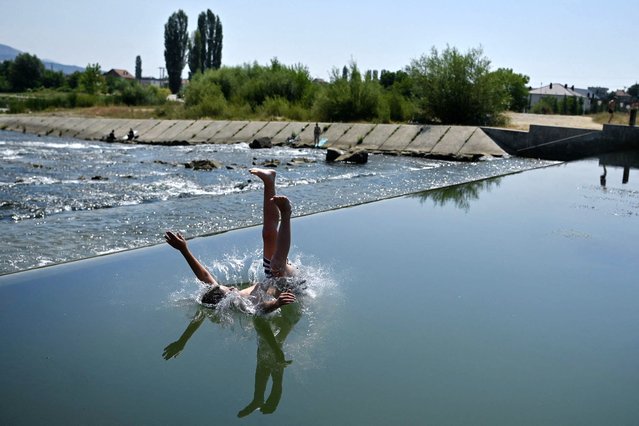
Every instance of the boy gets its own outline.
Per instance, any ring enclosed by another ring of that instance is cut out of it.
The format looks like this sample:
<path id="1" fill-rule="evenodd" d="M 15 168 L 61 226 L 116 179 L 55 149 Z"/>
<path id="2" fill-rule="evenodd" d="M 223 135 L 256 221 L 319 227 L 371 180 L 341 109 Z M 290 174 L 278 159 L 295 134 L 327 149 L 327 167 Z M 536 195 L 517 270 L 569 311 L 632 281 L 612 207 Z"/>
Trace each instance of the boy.
<path id="1" fill-rule="evenodd" d="M 255 303 L 259 310 L 267 313 L 275 310 L 282 306 L 295 302 L 295 295 L 289 290 L 270 285 L 276 281 L 271 279 L 286 278 L 295 275 L 295 269 L 287 261 L 291 240 L 291 204 L 287 197 L 276 195 L 275 184 L 276 172 L 272 170 L 254 168 L 249 172 L 263 180 L 264 188 L 263 217 L 264 219 L 262 231 L 263 247 L 263 264 L 267 280 L 266 285 L 255 284 L 240 290 L 236 288 L 219 284 L 215 278 L 193 255 L 188 248 L 186 240 L 180 233 L 166 232 L 165 237 L 166 242 L 181 253 L 198 279 L 203 282 L 213 287 L 202 296 L 202 303 L 216 305 L 230 292 L 237 292 Z M 259 294 L 262 290 L 276 299 L 274 300 L 262 301 Z"/>

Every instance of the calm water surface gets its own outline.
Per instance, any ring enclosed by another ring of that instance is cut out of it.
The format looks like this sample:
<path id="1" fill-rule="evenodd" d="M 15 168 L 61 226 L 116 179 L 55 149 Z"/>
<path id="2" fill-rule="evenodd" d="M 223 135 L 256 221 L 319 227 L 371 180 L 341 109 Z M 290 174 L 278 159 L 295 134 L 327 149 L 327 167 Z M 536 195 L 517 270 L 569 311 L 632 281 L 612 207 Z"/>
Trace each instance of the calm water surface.
<path id="1" fill-rule="evenodd" d="M 0 423 L 5 424 L 322 424 L 565 425 L 634 424 L 639 417 L 639 284 L 639 224 L 639 172 L 630 167 L 625 178 L 620 159 L 610 159 L 602 182 L 603 166 L 596 160 L 561 165 L 294 219 L 292 260 L 301 264 L 309 286 L 300 303 L 262 320 L 230 310 L 215 314 L 200 307 L 195 300 L 201 289 L 177 252 L 164 245 L 0 277 L 0 367 L 4 373 L 0 393 Z M 244 282 L 259 276 L 259 226 L 190 241 L 193 252 L 225 282 Z"/>

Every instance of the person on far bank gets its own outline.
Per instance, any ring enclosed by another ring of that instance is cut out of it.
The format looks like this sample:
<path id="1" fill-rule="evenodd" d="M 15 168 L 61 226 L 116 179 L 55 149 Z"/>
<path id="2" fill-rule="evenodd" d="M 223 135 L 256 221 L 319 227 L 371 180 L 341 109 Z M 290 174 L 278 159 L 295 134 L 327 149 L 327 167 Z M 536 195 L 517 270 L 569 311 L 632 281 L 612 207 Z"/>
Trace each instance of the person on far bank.
<path id="1" fill-rule="evenodd" d="M 608 104 L 608 111 L 610 115 L 609 118 L 608 123 L 610 123 L 613 118 L 616 105 L 615 99 L 614 98 L 610 100 Z"/>
<path id="2" fill-rule="evenodd" d="M 318 123 L 316 123 L 314 130 L 314 147 L 318 147 L 321 133 L 321 130 Z"/>

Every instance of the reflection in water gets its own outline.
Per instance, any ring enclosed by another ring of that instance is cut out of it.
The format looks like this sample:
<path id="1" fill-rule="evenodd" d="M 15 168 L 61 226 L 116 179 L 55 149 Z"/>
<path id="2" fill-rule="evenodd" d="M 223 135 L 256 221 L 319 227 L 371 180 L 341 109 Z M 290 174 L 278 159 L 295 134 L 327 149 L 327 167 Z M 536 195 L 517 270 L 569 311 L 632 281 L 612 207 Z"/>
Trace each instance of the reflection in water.
<path id="1" fill-rule="evenodd" d="M 606 181 L 607 171 L 606 166 L 611 166 L 615 168 L 623 168 L 621 183 L 626 185 L 629 181 L 630 168 L 639 169 L 639 151 L 626 151 L 624 152 L 618 152 L 600 155 L 599 157 L 599 165 L 603 166 L 603 173 L 600 177 L 600 185 L 604 187 L 606 186 Z"/>
<path id="2" fill-rule="evenodd" d="M 281 399 L 283 388 L 283 373 L 286 366 L 292 363 L 292 359 L 286 361 L 282 347 L 287 337 L 301 317 L 301 308 L 299 302 L 279 308 L 281 313 L 272 317 L 253 316 L 253 323 L 257 336 L 257 355 L 253 399 L 249 404 L 238 412 L 238 417 L 245 417 L 258 409 L 264 414 L 269 414 L 275 411 Z M 163 354 L 165 360 L 177 357 L 182 351 L 188 341 L 207 317 L 217 324 L 222 318 L 211 308 L 200 307 L 186 329 L 178 339 L 165 347 Z M 271 377 L 272 385 L 270 395 L 264 400 L 269 377 Z"/>
<path id="3" fill-rule="evenodd" d="M 470 202 L 479 199 L 480 192 L 489 191 L 494 187 L 498 187 L 502 178 L 498 177 L 489 179 L 478 181 L 432 190 L 426 191 L 411 195 L 411 197 L 418 198 L 422 204 L 428 200 L 432 200 L 434 204 L 441 207 L 445 206 L 450 201 L 458 208 L 468 212 L 470 209 Z"/>

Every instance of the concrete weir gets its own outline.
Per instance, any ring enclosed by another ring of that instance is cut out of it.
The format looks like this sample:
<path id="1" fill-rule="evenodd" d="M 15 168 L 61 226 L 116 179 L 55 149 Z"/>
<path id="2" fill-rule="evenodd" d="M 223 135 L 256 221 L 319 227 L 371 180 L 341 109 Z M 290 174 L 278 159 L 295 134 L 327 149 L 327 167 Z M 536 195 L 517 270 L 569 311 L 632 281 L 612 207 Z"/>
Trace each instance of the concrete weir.
<path id="1" fill-rule="evenodd" d="M 28 133 L 41 136 L 46 135 L 72 137 L 88 140 L 104 140 L 113 129 L 117 141 L 122 141 L 131 128 L 139 134 L 135 142 L 149 144 L 182 144 L 250 142 L 258 137 L 270 138 L 274 145 L 290 144 L 294 146 L 313 146 L 315 122 L 191 120 L 123 119 L 20 115 L 0 115 L 0 129 Z M 364 150 L 374 153 L 421 156 L 457 160 L 471 160 L 486 156 L 502 156 L 507 154 L 495 141 L 490 129 L 466 126 L 447 126 L 359 123 L 334 123 L 320 122 L 319 126 L 322 131 L 320 138 L 327 140 L 322 148 L 336 148 L 344 150 Z"/>

